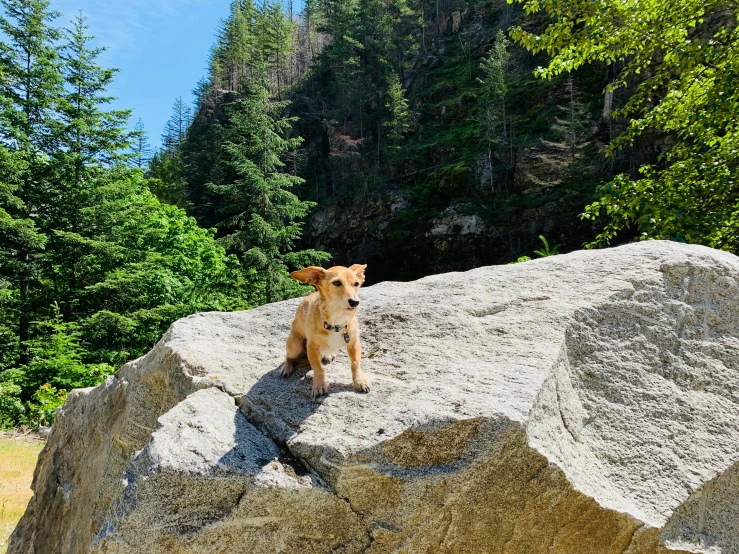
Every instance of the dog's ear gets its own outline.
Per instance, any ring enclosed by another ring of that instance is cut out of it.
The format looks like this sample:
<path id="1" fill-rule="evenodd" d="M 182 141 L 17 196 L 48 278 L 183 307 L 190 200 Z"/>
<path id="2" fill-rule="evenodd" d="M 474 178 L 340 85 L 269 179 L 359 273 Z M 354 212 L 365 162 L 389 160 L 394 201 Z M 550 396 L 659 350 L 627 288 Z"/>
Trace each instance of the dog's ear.
<path id="1" fill-rule="evenodd" d="M 355 273 L 362 283 L 365 281 L 365 276 L 364 272 L 366 267 L 367 267 L 367 264 L 355 264 L 351 266 L 350 265 L 349 269 L 355 272 Z"/>
<path id="2" fill-rule="evenodd" d="M 325 276 L 326 270 L 320 267 L 312 266 L 291 273 L 290 276 L 301 282 L 313 285 L 315 285 L 321 281 Z"/>

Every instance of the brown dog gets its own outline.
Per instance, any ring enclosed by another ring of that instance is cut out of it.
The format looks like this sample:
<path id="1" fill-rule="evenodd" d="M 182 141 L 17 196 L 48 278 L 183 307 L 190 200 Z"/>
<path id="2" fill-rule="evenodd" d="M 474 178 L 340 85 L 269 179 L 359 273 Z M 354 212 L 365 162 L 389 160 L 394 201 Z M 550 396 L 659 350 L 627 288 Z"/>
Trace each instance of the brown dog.
<path id="1" fill-rule="evenodd" d="M 364 273 L 366 265 L 355 264 L 350 267 L 336 266 L 326 270 L 320 267 L 310 267 L 291 273 L 291 277 L 314 286 L 317 290 L 303 299 L 297 310 L 286 345 L 286 358 L 281 370 L 283 376 L 288 377 L 293 370 L 295 362 L 307 358 L 314 373 L 312 393 L 314 397 L 327 393 L 328 387 L 325 376 L 322 360 L 333 356 L 341 347 L 346 346 L 351 363 L 352 378 L 355 390 L 362 392 L 369 392 L 370 384 L 360 368 L 361 348 L 356 314 L 359 304 L 359 289 L 365 280 Z"/>

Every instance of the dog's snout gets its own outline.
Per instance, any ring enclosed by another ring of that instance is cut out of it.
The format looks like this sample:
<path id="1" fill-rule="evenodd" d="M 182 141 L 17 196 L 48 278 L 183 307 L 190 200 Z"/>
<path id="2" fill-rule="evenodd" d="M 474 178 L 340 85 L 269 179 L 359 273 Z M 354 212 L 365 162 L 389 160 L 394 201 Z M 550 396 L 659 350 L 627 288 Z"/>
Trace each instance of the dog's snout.
<path id="1" fill-rule="evenodd" d="M 349 305 L 353 308 L 359 305 L 360 302 L 359 299 L 350 298 L 348 301 Z"/>

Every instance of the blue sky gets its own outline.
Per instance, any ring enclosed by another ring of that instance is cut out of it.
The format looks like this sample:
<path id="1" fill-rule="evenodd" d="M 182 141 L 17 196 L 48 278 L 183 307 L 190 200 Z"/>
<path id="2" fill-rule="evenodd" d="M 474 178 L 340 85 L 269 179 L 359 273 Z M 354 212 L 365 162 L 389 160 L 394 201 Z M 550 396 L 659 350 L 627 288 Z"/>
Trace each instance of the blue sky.
<path id="1" fill-rule="evenodd" d="M 192 98 L 191 90 L 206 72 L 207 58 L 219 20 L 228 16 L 230 0 L 51 0 L 51 8 L 63 14 L 58 23 L 65 25 L 80 10 L 88 17 L 89 33 L 96 36 L 96 44 L 110 49 L 101 56 L 101 63 L 107 67 L 115 67 L 120 69 L 111 92 L 117 98 L 114 107 L 134 109 L 131 126 L 141 117 L 148 132 L 152 146 L 158 146 L 163 127 L 170 115 L 174 99 L 180 95 L 189 102 Z"/>

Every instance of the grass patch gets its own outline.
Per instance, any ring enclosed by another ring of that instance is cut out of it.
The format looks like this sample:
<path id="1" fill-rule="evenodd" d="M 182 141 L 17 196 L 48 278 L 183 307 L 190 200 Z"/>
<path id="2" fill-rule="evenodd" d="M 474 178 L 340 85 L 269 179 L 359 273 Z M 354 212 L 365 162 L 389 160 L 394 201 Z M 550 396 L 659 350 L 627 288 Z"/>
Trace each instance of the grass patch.
<path id="1" fill-rule="evenodd" d="M 8 546 L 8 538 L 26 509 L 28 502 L 32 496 L 31 483 L 38 456 L 45 443 L 42 441 L 30 438 L 18 438 L 0 435 L 0 554 L 4 554 Z"/>

